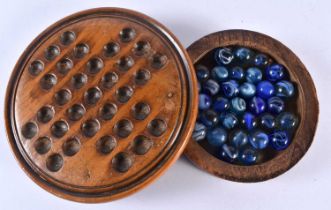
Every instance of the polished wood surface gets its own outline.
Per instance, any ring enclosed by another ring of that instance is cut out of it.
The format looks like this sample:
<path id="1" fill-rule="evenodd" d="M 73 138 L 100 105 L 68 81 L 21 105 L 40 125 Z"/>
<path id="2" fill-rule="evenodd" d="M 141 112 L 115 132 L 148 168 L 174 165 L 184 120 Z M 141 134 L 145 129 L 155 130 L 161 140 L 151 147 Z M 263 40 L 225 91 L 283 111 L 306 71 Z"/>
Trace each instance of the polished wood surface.
<path id="1" fill-rule="evenodd" d="M 6 124 L 9 140 L 15 155 L 22 167 L 33 180 L 48 191 L 66 199 L 83 202 L 100 202 L 113 200 L 131 194 L 152 181 L 164 171 L 179 157 L 190 137 L 197 112 L 197 93 L 194 72 L 185 51 L 174 36 L 160 24 L 146 16 L 129 10 L 110 8 L 99 8 L 78 13 L 65 18 L 51 26 L 35 39 L 22 55 L 15 68 L 8 86 L 6 100 Z"/>

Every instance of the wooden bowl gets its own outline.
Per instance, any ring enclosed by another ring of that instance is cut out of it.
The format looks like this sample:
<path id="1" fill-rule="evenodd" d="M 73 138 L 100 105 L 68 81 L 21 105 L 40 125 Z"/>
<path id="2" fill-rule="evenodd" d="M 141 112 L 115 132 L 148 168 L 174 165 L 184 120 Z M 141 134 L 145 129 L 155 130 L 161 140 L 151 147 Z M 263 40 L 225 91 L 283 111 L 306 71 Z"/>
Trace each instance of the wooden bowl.
<path id="1" fill-rule="evenodd" d="M 67 17 L 52 25 L 38 36 L 27 48 L 15 66 L 8 85 L 5 109 L 5 119 L 8 138 L 14 154 L 22 168 L 38 185 L 57 196 L 78 202 L 101 202 L 114 200 L 136 192 L 161 175 L 181 154 L 190 138 L 197 112 L 197 97 L 196 82 L 193 67 L 185 50 L 178 41 L 164 26 L 147 16 L 129 10 L 114 8 L 100 8 L 84 11 Z"/>
<path id="2" fill-rule="evenodd" d="M 267 180 L 277 176 L 287 171 L 299 161 L 307 151 L 312 143 L 316 128 L 319 110 L 318 101 L 314 84 L 306 68 L 294 53 L 280 42 L 266 35 L 255 32 L 243 30 L 228 30 L 211 34 L 204 37 L 193 43 L 187 50 L 194 65 L 201 64 L 211 67 L 214 65 L 214 58 L 213 50 L 220 47 L 233 46 L 242 46 L 257 50 L 270 56 L 277 62 L 283 65 L 287 68 L 290 78 L 296 85 L 297 95 L 295 101 L 289 104 L 289 110 L 298 114 L 300 121 L 299 125 L 293 137 L 292 143 L 286 150 L 272 154 L 266 154 L 272 157 L 268 160 L 259 164 L 250 166 L 243 166 L 231 164 L 223 161 L 214 156 L 209 148 L 191 139 L 185 151 L 185 155 L 195 164 L 202 169 L 216 176 L 233 181 L 244 182 L 255 182 Z"/>

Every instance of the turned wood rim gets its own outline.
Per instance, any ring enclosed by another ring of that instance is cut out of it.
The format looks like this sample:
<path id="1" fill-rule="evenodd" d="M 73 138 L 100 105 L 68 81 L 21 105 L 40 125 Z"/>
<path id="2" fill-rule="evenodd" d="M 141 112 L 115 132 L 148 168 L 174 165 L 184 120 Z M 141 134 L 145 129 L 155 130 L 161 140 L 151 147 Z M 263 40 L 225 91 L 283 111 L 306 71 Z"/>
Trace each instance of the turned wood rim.
<path id="1" fill-rule="evenodd" d="M 305 154 L 312 143 L 315 133 L 318 120 L 319 110 L 319 105 L 315 87 L 312 79 L 308 71 L 298 57 L 288 48 L 280 42 L 269 36 L 256 32 L 244 30 L 227 30 L 210 34 L 198 40 L 189 46 L 187 50 L 194 65 L 205 55 L 212 50 L 218 47 L 224 47 L 234 45 L 248 47 L 268 54 L 275 59 L 278 63 L 282 64 L 287 68 L 292 81 L 297 84 L 298 93 L 297 106 L 301 120 L 290 146 L 285 150 L 281 152 L 275 157 L 261 164 L 250 166 L 240 166 L 227 163 L 215 157 L 209 153 L 195 141 L 191 139 L 184 152 L 187 158 L 191 160 L 196 165 L 203 170 L 221 178 L 233 181 L 242 182 L 256 182 L 268 180 L 284 173 L 296 164 Z"/>
<path id="2" fill-rule="evenodd" d="M 193 129 L 193 125 L 196 119 L 198 102 L 197 92 L 196 88 L 197 84 L 194 74 L 193 68 L 188 55 L 185 49 L 171 32 L 161 24 L 155 20 L 143 14 L 134 11 L 121 8 L 107 8 L 105 7 L 86 10 L 71 15 L 51 25 L 38 36 L 31 43 L 20 57 L 14 68 L 7 86 L 5 102 L 5 107 L 4 114 L 8 140 L 14 154 L 21 167 L 30 178 L 41 187 L 57 196 L 77 202 L 96 203 L 115 200 L 129 195 L 141 189 L 149 184 L 164 173 L 181 155 L 190 138 Z M 20 152 L 16 140 L 18 131 L 12 121 L 13 117 L 13 104 L 15 96 L 15 91 L 17 83 L 17 77 L 29 58 L 31 51 L 45 39 L 50 36 L 54 30 L 79 19 L 91 16 L 96 16 L 99 15 L 103 16 L 112 15 L 127 16 L 140 21 L 154 29 L 159 33 L 167 40 L 171 43 L 171 47 L 175 50 L 177 58 L 185 71 L 185 78 L 188 85 L 186 88 L 187 94 L 187 100 L 186 104 L 188 105 L 185 109 L 185 117 L 180 130 L 176 135 L 176 140 L 164 157 L 151 171 L 149 174 L 138 181 L 118 190 L 107 193 L 84 193 L 62 188 L 46 181 L 39 176 L 37 171 L 32 169 Z"/>

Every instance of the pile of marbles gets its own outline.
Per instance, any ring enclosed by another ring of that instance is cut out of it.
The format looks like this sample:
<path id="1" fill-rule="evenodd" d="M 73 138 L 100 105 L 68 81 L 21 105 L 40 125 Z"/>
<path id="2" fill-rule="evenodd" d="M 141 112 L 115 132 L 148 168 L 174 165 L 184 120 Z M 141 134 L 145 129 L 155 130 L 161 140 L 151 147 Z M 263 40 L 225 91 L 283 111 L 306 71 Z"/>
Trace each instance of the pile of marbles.
<path id="1" fill-rule="evenodd" d="M 199 97 L 199 114 L 192 137 L 197 141 L 207 141 L 209 145 L 214 148 L 217 152 L 216 156 L 223 160 L 234 164 L 245 165 L 251 165 L 263 162 L 263 153 L 271 149 L 276 152 L 284 150 L 290 145 L 293 135 L 298 124 L 298 117 L 288 109 L 288 101 L 294 100 L 295 88 L 288 75 L 286 68 L 282 65 L 277 63 L 267 55 L 248 48 L 235 47 L 229 47 L 219 48 L 214 51 L 214 67 L 210 69 L 203 65 L 196 65 L 196 74 L 198 79 Z"/>

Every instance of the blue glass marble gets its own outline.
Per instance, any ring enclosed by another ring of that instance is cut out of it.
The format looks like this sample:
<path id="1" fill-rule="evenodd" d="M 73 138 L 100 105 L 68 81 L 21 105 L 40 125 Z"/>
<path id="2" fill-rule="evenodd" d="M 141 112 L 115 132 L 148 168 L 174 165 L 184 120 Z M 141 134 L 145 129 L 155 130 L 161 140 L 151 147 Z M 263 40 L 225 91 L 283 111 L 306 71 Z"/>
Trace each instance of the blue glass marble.
<path id="1" fill-rule="evenodd" d="M 277 64 L 273 64 L 269 66 L 268 66 L 266 70 L 266 78 L 269 80 L 274 82 L 275 81 L 281 80 L 284 76 L 284 72 L 285 70 L 283 65 Z"/>
<path id="2" fill-rule="evenodd" d="M 267 99 L 274 95 L 275 91 L 275 89 L 272 83 L 268 81 L 262 81 L 260 82 L 259 82 L 256 89 L 257 89 L 257 95 L 262 98 L 265 99 Z"/>
<path id="3" fill-rule="evenodd" d="M 198 65 L 197 67 L 196 65 L 196 75 L 198 80 L 202 82 L 207 80 L 209 77 L 210 73 L 207 67 L 206 67 L 202 65 Z"/>
<path id="4" fill-rule="evenodd" d="M 210 110 L 207 110 L 203 111 L 203 112 L 200 116 L 200 120 L 202 124 L 203 124 L 209 128 L 214 127 L 216 124 L 217 126 L 218 121 L 218 117 L 216 112 L 212 110 L 208 109 Z"/>
<path id="5" fill-rule="evenodd" d="M 283 97 L 288 98 L 293 96 L 294 94 L 294 87 L 292 83 L 288 81 L 283 80 L 278 82 L 277 82 L 275 86 L 276 91 L 276 95 L 280 97 Z"/>
<path id="6" fill-rule="evenodd" d="M 212 78 L 220 82 L 224 81 L 229 77 L 229 73 L 227 68 L 223 66 L 216 66 L 212 69 L 211 74 Z"/>
<path id="7" fill-rule="evenodd" d="M 226 142 L 227 138 L 227 131 L 222 128 L 221 128 L 218 127 L 211 130 L 207 131 L 207 140 L 209 144 L 216 147 L 220 147 L 221 146 Z"/>
<path id="8" fill-rule="evenodd" d="M 251 135 L 249 136 L 249 140 L 251 145 L 256 149 L 263 149 L 267 147 L 269 142 L 269 138 L 267 134 L 262 131 L 256 131 Z"/>
<path id="9" fill-rule="evenodd" d="M 281 98 L 277 97 L 273 97 L 269 98 L 267 102 L 268 110 L 268 111 L 272 113 L 277 114 L 281 112 L 285 109 L 285 103 Z"/>
<path id="10" fill-rule="evenodd" d="M 261 116 L 260 121 L 261 127 L 267 130 L 271 130 L 271 129 L 275 128 L 276 125 L 276 121 L 274 116 L 268 113 L 266 113 Z"/>
<path id="11" fill-rule="evenodd" d="M 280 114 L 279 114 L 276 119 L 276 123 L 277 127 L 278 127 L 283 130 L 290 130 L 296 127 L 298 123 L 298 119 L 297 118 L 294 114 L 288 112 L 284 112 Z"/>
<path id="12" fill-rule="evenodd" d="M 235 52 L 235 56 L 239 61 L 243 63 L 247 62 L 253 57 L 253 53 L 250 49 L 242 47 L 243 48 L 238 48 Z"/>
<path id="13" fill-rule="evenodd" d="M 271 146 L 276 150 L 279 151 L 286 149 L 289 145 L 290 144 L 290 140 L 288 135 L 287 132 L 283 131 L 276 131 L 269 136 Z"/>
<path id="14" fill-rule="evenodd" d="M 258 153 L 255 149 L 251 148 L 247 148 L 243 150 L 239 155 L 239 160 L 242 164 L 247 165 L 251 165 L 256 163 L 258 158 Z"/>
<path id="15" fill-rule="evenodd" d="M 239 86 L 238 82 L 237 82 L 234 80 L 230 80 L 226 82 L 223 82 L 221 86 L 223 91 L 223 93 L 226 97 L 231 98 L 237 96 L 239 92 Z"/>
<path id="16" fill-rule="evenodd" d="M 238 130 L 236 131 L 232 134 L 232 135 L 229 140 L 229 143 L 233 146 L 238 149 L 243 147 L 244 146 L 248 143 L 248 136 L 246 132 L 242 130 Z"/>
<path id="17" fill-rule="evenodd" d="M 242 126 L 248 130 L 251 130 L 257 126 L 257 120 L 253 114 L 249 112 L 245 112 L 242 117 L 241 122 Z"/>
<path id="18" fill-rule="evenodd" d="M 258 115 L 264 112 L 266 108 L 266 104 L 264 100 L 262 98 L 258 97 L 254 97 L 250 100 L 249 107 L 250 109 L 253 113 Z"/>
<path id="19" fill-rule="evenodd" d="M 264 66 L 268 65 L 269 60 L 268 56 L 267 56 L 264 54 L 260 54 L 256 55 L 254 60 L 254 64 L 259 67 L 266 67 Z"/>
<path id="20" fill-rule="evenodd" d="M 198 122 L 195 125 L 194 130 L 192 134 L 192 138 L 197 141 L 205 139 L 207 133 L 207 129 L 206 126 Z"/>
<path id="21" fill-rule="evenodd" d="M 210 108 L 211 104 L 212 104 L 212 100 L 211 100 L 210 96 L 209 96 L 206 94 L 201 93 L 200 95 L 199 93 L 199 109 L 201 110 L 205 110 L 209 108 Z"/>
<path id="22" fill-rule="evenodd" d="M 231 63 L 234 58 L 234 56 L 231 49 L 227 48 L 220 48 L 216 50 L 215 55 L 215 60 L 217 64 L 222 65 L 226 65 Z"/>
<path id="23" fill-rule="evenodd" d="M 237 160 L 239 154 L 237 150 L 233 147 L 226 144 L 223 144 L 223 145 L 220 151 L 220 158 L 224 160 L 229 162 L 233 162 Z"/>
<path id="24" fill-rule="evenodd" d="M 215 81 L 211 79 L 207 80 L 204 84 L 203 82 L 203 88 L 202 86 L 203 90 L 204 90 L 211 95 L 215 95 L 219 92 L 220 88 L 219 84 Z"/>
<path id="25" fill-rule="evenodd" d="M 231 108 L 230 108 L 233 113 L 238 114 L 243 113 L 246 109 L 246 104 L 245 100 L 239 97 L 236 97 L 231 100 Z"/>
<path id="26" fill-rule="evenodd" d="M 244 98 L 246 99 L 250 98 L 254 96 L 256 92 L 256 88 L 254 84 L 248 82 L 244 82 L 244 83 L 240 85 L 239 90 L 240 95 Z"/>
<path id="27" fill-rule="evenodd" d="M 250 67 L 252 68 L 248 68 L 246 72 L 246 80 L 249 82 L 253 83 L 257 83 L 262 80 L 262 73 L 260 69 L 255 67 Z"/>
<path id="28" fill-rule="evenodd" d="M 229 77 L 232 79 L 237 80 L 241 80 L 243 79 L 245 75 L 244 76 L 244 71 L 241 67 L 237 66 L 233 68 L 230 71 Z"/>
<path id="29" fill-rule="evenodd" d="M 228 110 L 230 107 L 230 103 L 228 99 L 223 97 L 218 97 L 214 100 L 213 105 L 213 109 L 217 112 L 222 112 Z"/>
<path id="30" fill-rule="evenodd" d="M 225 128 L 229 130 L 235 128 L 237 126 L 238 122 L 238 118 L 232 113 L 228 113 L 224 114 L 224 116 L 222 120 L 222 124 Z"/>
<path id="31" fill-rule="evenodd" d="M 201 89 L 201 85 L 200 82 L 197 82 L 198 91 L 200 94 Z"/>

